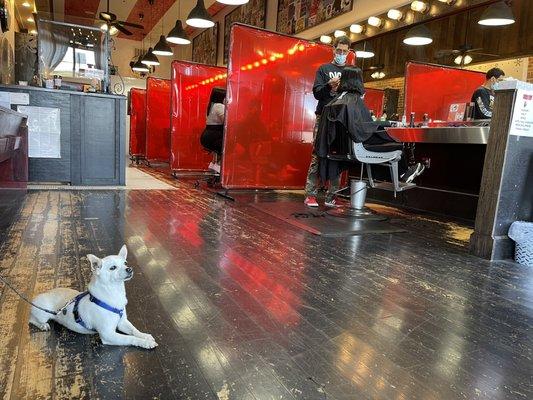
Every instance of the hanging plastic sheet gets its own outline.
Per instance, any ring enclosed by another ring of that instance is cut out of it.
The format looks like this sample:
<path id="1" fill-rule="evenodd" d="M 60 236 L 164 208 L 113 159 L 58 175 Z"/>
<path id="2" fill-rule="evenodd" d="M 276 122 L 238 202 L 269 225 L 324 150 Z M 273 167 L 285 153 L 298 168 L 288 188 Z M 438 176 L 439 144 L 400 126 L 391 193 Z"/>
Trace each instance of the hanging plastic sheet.
<path id="1" fill-rule="evenodd" d="M 139 157 L 144 157 L 146 149 L 146 90 L 137 88 L 132 88 L 130 91 L 130 125 L 129 148 L 129 152 L 130 156 Z"/>
<path id="2" fill-rule="evenodd" d="M 369 88 L 365 88 L 365 92 L 364 101 L 365 105 L 379 118 L 383 114 L 384 100 L 384 91 L 382 90 Z"/>
<path id="3" fill-rule="evenodd" d="M 224 188 L 303 188 L 310 160 L 312 149 L 316 102 L 311 90 L 318 67 L 332 59 L 332 47 L 237 24 L 232 27 L 230 46 L 228 77 L 228 87 L 225 129 L 224 150 L 221 181 Z"/>
<path id="4" fill-rule="evenodd" d="M 148 161 L 155 162 L 169 162 L 170 158 L 170 80 L 161 79 L 149 77 L 147 80 L 146 99 L 146 157 Z"/>
<path id="5" fill-rule="evenodd" d="M 451 109 L 459 104 L 464 104 L 470 102 L 473 92 L 485 82 L 485 73 L 437 65 L 416 63 L 408 63 L 406 68 L 405 91 L 405 114 L 409 122 L 411 112 L 415 112 L 415 121 L 420 122 L 425 114 L 434 121 L 448 121 Z"/>
<path id="6" fill-rule="evenodd" d="M 226 88 L 227 69 L 220 67 L 181 61 L 173 61 L 172 66 L 171 91 L 171 170 L 176 171 L 182 170 L 193 171 L 205 171 L 212 157 L 200 144 L 200 137 L 206 125 L 206 114 L 211 92 L 214 87 Z"/>

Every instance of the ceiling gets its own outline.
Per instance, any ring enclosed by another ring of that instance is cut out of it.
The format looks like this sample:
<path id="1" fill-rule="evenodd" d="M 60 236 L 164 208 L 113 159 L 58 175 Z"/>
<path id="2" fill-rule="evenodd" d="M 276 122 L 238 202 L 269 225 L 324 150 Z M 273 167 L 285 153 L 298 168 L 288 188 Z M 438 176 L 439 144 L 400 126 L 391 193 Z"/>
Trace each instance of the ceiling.
<path id="1" fill-rule="evenodd" d="M 148 0 L 109 0 L 109 10 L 116 15 L 118 20 L 141 24 L 144 26 L 145 30 L 131 29 L 133 36 L 127 36 L 122 33 L 119 37 L 135 40 L 142 40 L 143 34 L 147 35 L 154 29 L 154 34 L 160 34 L 162 29 L 168 32 L 172 27 L 179 14 L 183 20 L 195 5 L 197 0 L 154 0 L 151 7 Z M 36 27 L 29 19 L 33 11 L 43 14 L 49 13 L 54 15 L 54 19 L 76 23 L 95 24 L 94 19 L 98 18 L 99 13 L 106 10 L 108 0 L 15 0 L 15 5 L 20 16 L 19 23 L 30 31 Z M 214 15 L 225 7 L 214 0 L 204 0 L 210 14 Z M 24 6 L 23 3 L 28 3 L 31 7 Z"/>

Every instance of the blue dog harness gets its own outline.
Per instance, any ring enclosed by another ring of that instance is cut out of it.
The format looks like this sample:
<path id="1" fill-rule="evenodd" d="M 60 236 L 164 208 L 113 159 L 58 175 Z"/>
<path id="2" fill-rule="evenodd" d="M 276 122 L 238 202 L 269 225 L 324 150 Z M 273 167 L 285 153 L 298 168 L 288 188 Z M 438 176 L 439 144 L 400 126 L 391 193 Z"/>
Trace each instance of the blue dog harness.
<path id="1" fill-rule="evenodd" d="M 77 323 L 86 329 L 92 331 L 92 329 L 88 327 L 79 314 L 78 309 L 79 303 L 85 296 L 89 295 L 89 300 L 93 303 L 104 309 L 114 313 L 118 315 L 122 318 L 124 309 L 119 309 L 115 308 L 93 296 L 89 291 L 81 293 L 74 298 L 71 302 L 74 302 L 73 313 L 74 318 L 76 323 Z"/>

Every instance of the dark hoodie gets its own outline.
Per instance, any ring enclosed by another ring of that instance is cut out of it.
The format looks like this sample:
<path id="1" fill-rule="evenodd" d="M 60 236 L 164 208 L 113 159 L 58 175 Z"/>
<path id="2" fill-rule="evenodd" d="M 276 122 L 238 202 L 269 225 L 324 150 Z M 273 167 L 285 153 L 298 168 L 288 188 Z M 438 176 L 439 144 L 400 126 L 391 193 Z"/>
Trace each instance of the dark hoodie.
<path id="1" fill-rule="evenodd" d="M 352 142 L 364 143 L 377 137 L 380 142 L 395 142 L 383 129 L 378 128 L 384 123 L 374 122 L 368 109 L 359 95 L 354 93 L 344 93 L 339 95 L 332 101 L 324 107 L 315 141 L 315 151 L 320 160 L 320 174 L 323 181 L 337 176 L 344 170 L 348 168 L 348 164 L 344 162 L 328 160 L 328 155 L 336 155 L 343 156 L 350 155 L 355 159 L 352 149 Z"/>

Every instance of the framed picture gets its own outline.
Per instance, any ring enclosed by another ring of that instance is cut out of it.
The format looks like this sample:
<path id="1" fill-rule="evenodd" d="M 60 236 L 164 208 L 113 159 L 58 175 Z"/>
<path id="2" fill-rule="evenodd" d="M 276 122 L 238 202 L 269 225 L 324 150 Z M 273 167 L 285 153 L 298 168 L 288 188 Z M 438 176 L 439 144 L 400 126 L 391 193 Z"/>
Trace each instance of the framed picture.
<path id="1" fill-rule="evenodd" d="M 351 11 L 353 7 L 354 0 L 279 0 L 277 16 L 277 31 L 283 33 L 291 35 L 296 34 L 334 18 Z"/>
<path id="2" fill-rule="evenodd" d="M 194 62 L 211 65 L 217 65 L 218 39 L 219 24 L 217 22 L 213 27 L 205 30 L 194 38 L 192 42 L 192 59 Z"/>
<path id="3" fill-rule="evenodd" d="M 265 28 L 266 24 L 266 0 L 250 0 L 248 3 L 237 8 L 227 15 L 225 16 L 224 29 L 224 64 L 227 64 L 228 58 L 230 33 L 232 23 L 238 22 L 261 28 Z"/>

